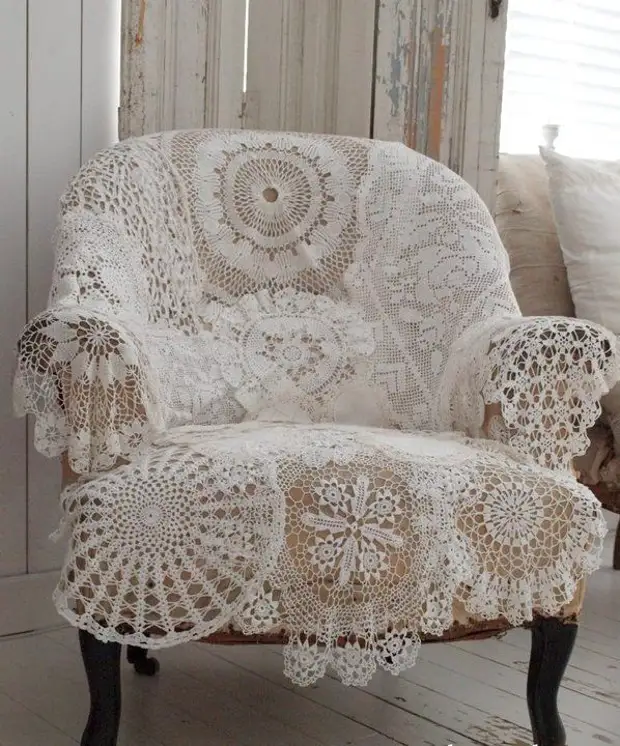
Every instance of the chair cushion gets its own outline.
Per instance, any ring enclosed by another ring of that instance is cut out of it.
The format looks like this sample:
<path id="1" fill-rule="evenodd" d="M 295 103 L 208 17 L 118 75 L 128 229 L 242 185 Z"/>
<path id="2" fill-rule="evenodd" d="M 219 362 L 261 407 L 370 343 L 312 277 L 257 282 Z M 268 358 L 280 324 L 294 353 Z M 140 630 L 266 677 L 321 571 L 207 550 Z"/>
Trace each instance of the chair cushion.
<path id="1" fill-rule="evenodd" d="M 254 422 L 231 426 L 180 429 L 170 432 L 132 463 L 90 481 L 83 481 L 65 490 L 63 504 L 72 539 L 55 598 L 60 614 L 102 638 L 154 647 L 207 637 L 231 623 L 248 635 L 285 630 L 289 639 L 285 656 L 286 674 L 299 685 L 315 682 L 331 663 L 345 683 L 364 684 L 378 665 L 396 672 L 414 663 L 421 636 L 440 636 L 453 626 L 455 604 L 483 620 L 502 618 L 515 625 L 531 620 L 534 610 L 557 615 L 572 602 L 581 579 L 598 566 L 606 526 L 598 501 L 571 476 L 548 471 L 507 449 L 487 441 L 348 426 L 300 425 Z"/>

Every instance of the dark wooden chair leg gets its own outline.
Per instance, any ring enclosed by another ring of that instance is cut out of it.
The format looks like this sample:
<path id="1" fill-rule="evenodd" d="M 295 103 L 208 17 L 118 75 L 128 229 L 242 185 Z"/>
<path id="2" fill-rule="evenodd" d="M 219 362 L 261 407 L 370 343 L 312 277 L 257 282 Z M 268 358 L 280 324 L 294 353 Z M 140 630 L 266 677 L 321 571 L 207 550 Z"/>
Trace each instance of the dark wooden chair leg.
<path id="1" fill-rule="evenodd" d="M 620 570 L 620 521 L 617 527 L 614 546 L 613 559 L 613 570 Z"/>
<path id="2" fill-rule="evenodd" d="M 120 722 L 121 708 L 121 685 L 120 672 L 121 646 L 116 643 L 103 643 L 87 632 L 80 630 L 79 634 L 80 646 L 89 686 L 90 696 L 90 711 L 88 721 L 81 742 L 81 746 L 116 746 Z"/>
<path id="3" fill-rule="evenodd" d="M 576 622 L 550 618 L 537 618 L 532 625 L 532 643 L 527 685 L 527 700 L 535 746 L 566 746 L 566 733 L 558 709 L 558 697 L 559 689 L 575 643 L 578 627 Z"/>
<path id="4" fill-rule="evenodd" d="M 127 651 L 127 661 L 133 666 L 136 673 L 140 675 L 149 676 L 153 676 L 157 674 L 160 668 L 159 661 L 155 658 L 148 656 L 148 650 L 134 646 L 128 646 Z"/>

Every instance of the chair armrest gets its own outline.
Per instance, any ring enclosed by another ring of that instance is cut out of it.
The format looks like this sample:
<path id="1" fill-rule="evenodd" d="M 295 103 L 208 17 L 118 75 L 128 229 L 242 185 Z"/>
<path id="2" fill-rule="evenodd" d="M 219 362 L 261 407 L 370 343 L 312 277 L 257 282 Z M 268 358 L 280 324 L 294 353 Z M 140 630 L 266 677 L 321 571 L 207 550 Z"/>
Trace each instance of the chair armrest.
<path id="1" fill-rule="evenodd" d="M 14 407 L 17 416 L 35 415 L 34 443 L 38 451 L 50 458 L 63 457 L 71 471 L 81 476 L 110 469 L 121 460 L 130 460 L 142 442 L 161 430 L 163 422 L 158 400 L 157 379 L 153 372 L 145 345 L 140 337 L 139 326 L 129 318 L 121 320 L 104 310 L 75 305 L 58 305 L 36 316 L 23 330 L 17 345 L 17 366 L 14 381 Z"/>
<path id="2" fill-rule="evenodd" d="M 620 379 L 620 367 L 616 337 L 604 328 L 584 321 L 557 317 L 529 317 L 500 332 L 492 338 L 483 375 L 482 397 L 485 405 L 485 428 L 487 436 L 506 443 L 531 456 L 544 467 L 572 470 L 574 458 L 584 454 L 589 446 L 588 430 L 595 425 L 601 414 L 601 399 Z"/>

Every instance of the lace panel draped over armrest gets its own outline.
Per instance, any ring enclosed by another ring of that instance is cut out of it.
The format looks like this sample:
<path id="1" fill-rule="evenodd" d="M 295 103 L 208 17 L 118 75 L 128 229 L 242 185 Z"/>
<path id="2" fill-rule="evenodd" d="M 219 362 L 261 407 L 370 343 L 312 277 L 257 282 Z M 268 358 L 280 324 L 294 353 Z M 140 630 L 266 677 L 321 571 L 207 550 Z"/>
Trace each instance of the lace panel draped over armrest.
<path id="1" fill-rule="evenodd" d="M 55 458 L 66 452 L 70 468 L 78 474 L 90 474 L 112 468 L 120 459 L 129 460 L 141 444 L 162 427 L 162 416 L 158 405 L 157 380 L 153 374 L 143 345 L 127 320 L 120 321 L 100 311 L 81 306 L 56 306 L 40 314 L 29 323 L 19 339 L 17 368 L 14 382 L 16 415 L 33 414 L 36 418 L 34 440 L 36 449 L 47 457 Z"/>
<path id="2" fill-rule="evenodd" d="M 442 387 L 441 425 L 466 432 L 475 437 L 489 437 L 511 446 L 548 468 L 571 470 L 574 458 L 585 453 L 589 445 L 588 432 L 601 415 L 600 399 L 620 380 L 620 364 L 616 337 L 606 329 L 588 322 L 562 317 L 524 317 L 515 319 L 501 319 L 470 329 L 453 349 Z"/>
<path id="3" fill-rule="evenodd" d="M 494 332 L 479 336 L 480 343 L 471 345 L 470 350 L 487 351 L 480 360 L 471 360 L 475 367 L 465 386 L 465 394 L 477 403 L 477 411 L 456 418 L 471 425 L 474 414 L 478 436 L 483 422 L 485 405 L 498 405 L 502 415 L 487 423 L 487 436 L 503 442 L 532 457 L 540 464 L 549 468 L 570 470 L 574 458 L 585 453 L 589 445 L 588 431 L 601 415 L 600 400 L 620 378 L 616 336 L 601 327 L 587 322 L 561 317 L 529 317 L 502 324 Z"/>

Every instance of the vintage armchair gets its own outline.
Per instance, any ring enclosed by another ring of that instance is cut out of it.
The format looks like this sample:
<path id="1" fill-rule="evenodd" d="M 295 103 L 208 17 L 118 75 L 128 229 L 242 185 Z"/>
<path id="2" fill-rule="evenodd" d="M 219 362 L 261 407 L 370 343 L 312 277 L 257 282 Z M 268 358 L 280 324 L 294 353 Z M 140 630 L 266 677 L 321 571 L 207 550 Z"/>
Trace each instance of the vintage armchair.
<path id="1" fill-rule="evenodd" d="M 365 685 L 379 665 L 395 674 L 414 664 L 421 641 L 487 636 L 524 624 L 534 629 L 527 695 L 535 742 L 541 746 L 565 744 L 556 695 L 574 642 L 586 577 L 598 568 L 606 525 L 599 503 L 571 472 L 572 459 L 587 449 L 587 431 L 600 414 L 599 400 L 620 377 L 615 337 L 600 327 L 568 318 L 522 318 L 509 283 L 508 260 L 489 212 L 471 187 L 447 168 L 399 144 L 329 136 L 208 130 L 161 133 L 116 144 L 84 165 L 63 196 L 50 306 L 27 325 L 19 341 L 15 393 L 17 413 L 35 415 L 35 447 L 64 464 L 63 526 L 69 545 L 54 599 L 59 613 L 79 631 L 92 705 L 82 746 L 114 746 L 120 717 L 120 645 L 139 673 L 154 674 L 158 667 L 147 651 L 188 641 L 285 643 L 284 673 L 298 685 L 311 685 L 332 666 L 344 684 Z"/>

